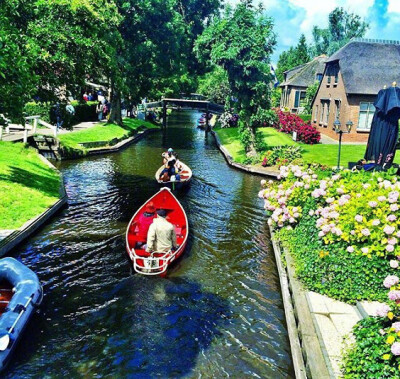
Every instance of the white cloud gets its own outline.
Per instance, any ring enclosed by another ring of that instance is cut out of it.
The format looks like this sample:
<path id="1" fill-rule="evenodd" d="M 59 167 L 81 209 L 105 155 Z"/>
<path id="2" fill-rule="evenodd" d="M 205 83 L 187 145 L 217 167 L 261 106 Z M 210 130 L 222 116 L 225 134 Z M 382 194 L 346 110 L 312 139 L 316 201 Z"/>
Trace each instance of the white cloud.
<path id="1" fill-rule="evenodd" d="M 388 3 L 388 12 L 391 13 L 400 13 L 400 1 L 398 0 L 389 0 Z"/>

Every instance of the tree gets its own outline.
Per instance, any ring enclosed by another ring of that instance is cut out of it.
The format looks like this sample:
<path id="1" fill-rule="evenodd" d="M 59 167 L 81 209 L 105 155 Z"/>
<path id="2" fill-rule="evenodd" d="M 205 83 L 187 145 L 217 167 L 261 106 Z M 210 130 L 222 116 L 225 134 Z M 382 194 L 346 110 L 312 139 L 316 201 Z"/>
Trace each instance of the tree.
<path id="1" fill-rule="evenodd" d="M 200 94 L 206 95 L 208 99 L 212 101 L 220 104 L 224 104 L 232 95 L 231 90 L 229 84 L 227 73 L 223 68 L 219 66 L 215 66 L 213 70 L 205 74 L 199 81 L 199 86 L 197 90 Z"/>
<path id="2" fill-rule="evenodd" d="M 276 74 L 280 82 L 284 82 L 284 72 L 308 62 L 311 61 L 310 48 L 307 44 L 304 34 L 302 34 L 299 39 L 298 44 L 294 47 L 290 47 L 289 50 L 282 52 L 279 57 L 277 65 Z"/>
<path id="3" fill-rule="evenodd" d="M 331 55 L 347 43 L 353 38 L 358 37 L 363 37 L 368 29 L 369 28 L 369 24 L 361 19 L 359 15 L 345 11 L 343 8 L 337 7 L 329 15 L 329 25 L 327 29 L 322 29 L 317 26 L 314 26 L 313 31 L 314 51 L 315 55 L 319 55 L 324 54 Z"/>
<path id="4" fill-rule="evenodd" d="M 312 112 L 312 106 L 311 108 L 312 102 L 318 90 L 320 83 L 319 81 L 315 81 L 314 84 L 311 85 L 307 88 L 306 93 L 305 104 L 306 102 L 305 109 L 305 113 L 307 114 L 311 114 Z"/>
<path id="5" fill-rule="evenodd" d="M 226 71 L 232 95 L 238 101 L 234 104 L 240 114 L 243 125 L 241 136 L 247 150 L 254 153 L 255 132 L 252 123 L 252 116 L 257 114 L 262 109 L 268 109 L 270 105 L 269 95 L 272 79 L 270 72 L 270 57 L 276 43 L 272 20 L 264 15 L 262 9 L 254 8 L 251 0 L 241 0 L 235 9 L 228 8 L 222 18 L 215 17 L 196 42 L 196 51 L 200 59 L 205 60 L 209 59 L 213 64 L 221 67 Z"/>

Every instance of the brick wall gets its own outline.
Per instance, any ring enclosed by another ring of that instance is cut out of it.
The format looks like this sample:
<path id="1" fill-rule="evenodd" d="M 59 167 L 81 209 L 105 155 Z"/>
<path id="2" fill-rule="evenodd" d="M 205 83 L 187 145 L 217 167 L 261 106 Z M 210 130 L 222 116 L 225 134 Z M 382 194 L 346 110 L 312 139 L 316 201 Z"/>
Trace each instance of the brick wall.
<path id="1" fill-rule="evenodd" d="M 335 100 L 340 100 L 340 115 L 339 120 L 343 126 L 349 121 L 353 122 L 352 130 L 350 134 L 343 134 L 342 142 L 365 142 L 368 140 L 369 132 L 361 131 L 357 130 L 359 119 L 359 108 L 360 102 L 374 102 L 376 96 L 366 95 L 347 95 L 345 89 L 341 73 L 339 70 L 338 81 L 335 85 L 335 78 L 331 76 L 331 82 L 328 84 L 328 77 L 324 75 L 322 82 L 313 104 L 312 122 L 321 132 L 321 133 L 337 140 L 339 137 L 333 129 L 333 124 L 335 120 L 336 108 Z M 321 122 L 321 99 L 329 99 L 330 105 L 328 123 Z M 316 114 L 318 106 L 318 116 Z"/>

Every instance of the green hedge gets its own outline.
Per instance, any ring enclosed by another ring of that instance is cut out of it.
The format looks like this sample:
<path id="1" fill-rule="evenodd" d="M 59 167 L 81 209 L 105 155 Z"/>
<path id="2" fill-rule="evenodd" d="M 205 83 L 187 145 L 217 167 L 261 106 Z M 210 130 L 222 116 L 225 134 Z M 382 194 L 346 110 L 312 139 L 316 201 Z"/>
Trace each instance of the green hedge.
<path id="1" fill-rule="evenodd" d="M 312 115 L 310 114 L 299 114 L 298 116 L 305 122 L 311 121 Z"/>
<path id="2" fill-rule="evenodd" d="M 71 103 L 75 109 L 75 115 L 71 116 L 65 109 L 66 105 L 65 103 L 61 103 L 61 109 L 63 120 L 64 120 L 63 127 L 68 128 L 73 126 L 82 122 L 93 121 L 97 121 L 96 107 L 97 103 L 96 101 L 92 101 L 84 103 L 80 103 L 77 101 L 72 101 Z M 49 103 L 42 103 L 30 102 L 25 105 L 24 110 L 26 116 L 40 115 L 43 120 L 52 124 L 56 124 L 56 119 L 54 113 L 52 109 L 53 104 Z"/>

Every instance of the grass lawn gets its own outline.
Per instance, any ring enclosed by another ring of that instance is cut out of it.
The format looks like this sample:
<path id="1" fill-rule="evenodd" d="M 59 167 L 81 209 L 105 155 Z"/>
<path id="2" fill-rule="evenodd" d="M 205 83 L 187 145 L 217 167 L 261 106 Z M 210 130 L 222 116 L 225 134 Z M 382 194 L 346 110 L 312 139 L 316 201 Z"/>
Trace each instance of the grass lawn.
<path id="1" fill-rule="evenodd" d="M 83 130 L 59 135 L 59 140 L 64 147 L 85 151 L 85 149 L 79 145 L 81 143 L 96 142 L 109 142 L 116 138 L 120 140 L 130 137 L 128 136 L 140 127 L 144 127 L 150 129 L 159 128 L 159 126 L 146 121 L 135 119 L 125 118 L 123 127 L 115 124 L 100 124 L 90 128 Z"/>
<path id="2" fill-rule="evenodd" d="M 259 128 L 258 130 L 262 133 L 265 143 L 270 147 L 289 145 L 298 145 L 302 147 L 303 151 L 303 158 L 306 163 L 319 163 L 330 166 L 337 166 L 338 145 L 329 145 L 325 144 L 309 145 L 293 141 L 289 135 L 280 132 L 273 128 Z M 246 159 L 245 152 L 240 143 L 237 128 L 215 129 L 220 139 L 222 144 L 228 149 L 234 160 L 240 163 Z M 341 166 L 347 167 L 347 163 L 357 161 L 363 157 L 366 149 L 364 145 L 342 145 L 341 150 Z M 400 163 L 400 153 L 395 159 L 395 163 Z"/>
<path id="3" fill-rule="evenodd" d="M 57 172 L 49 167 L 40 159 L 35 149 L 27 148 L 22 143 L 0 142 L 0 229 L 14 229 L 20 227 L 27 221 L 43 212 L 59 198 L 60 175 Z"/>

